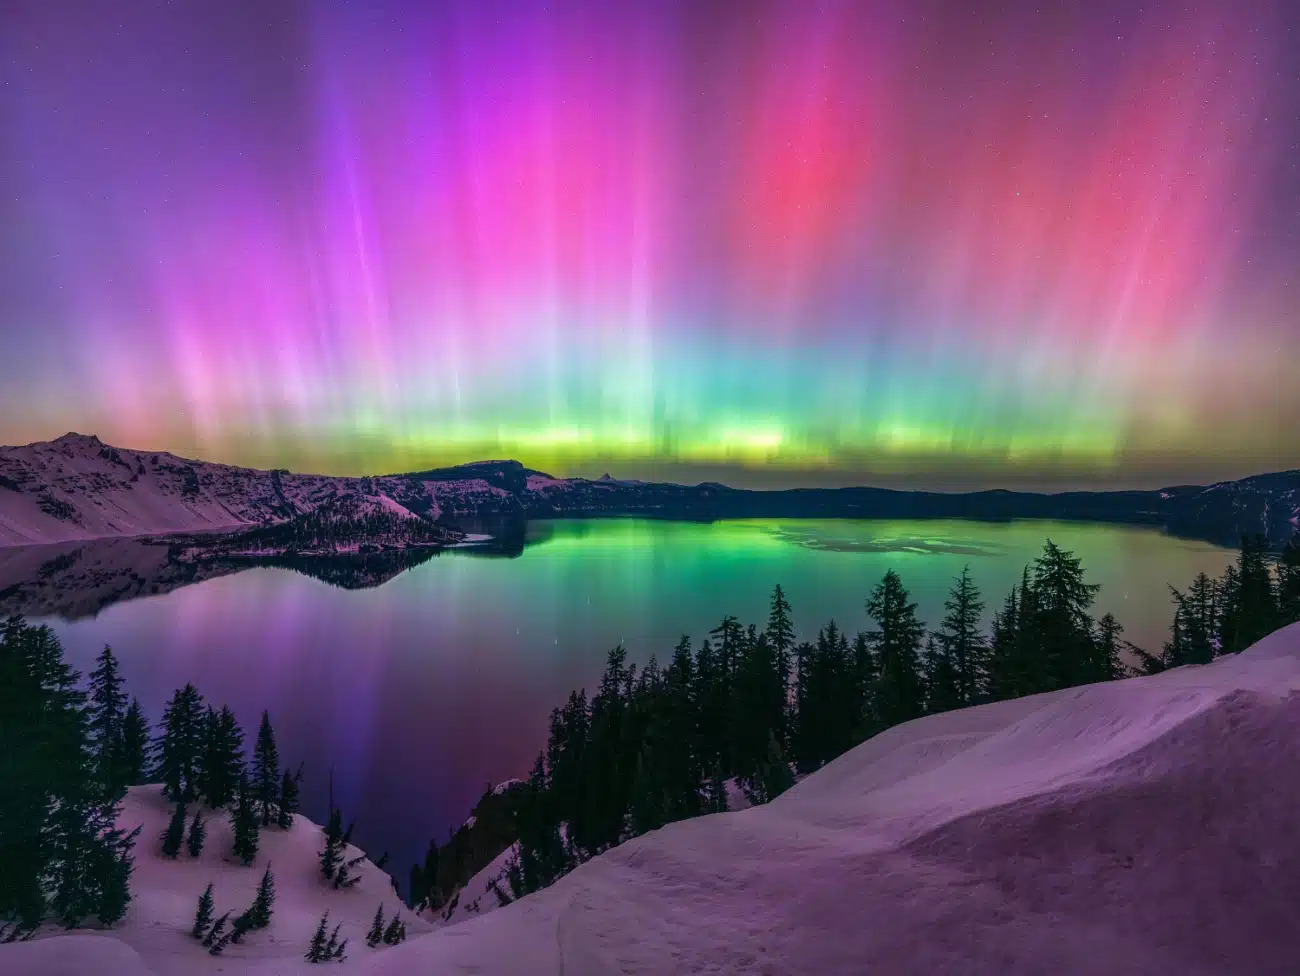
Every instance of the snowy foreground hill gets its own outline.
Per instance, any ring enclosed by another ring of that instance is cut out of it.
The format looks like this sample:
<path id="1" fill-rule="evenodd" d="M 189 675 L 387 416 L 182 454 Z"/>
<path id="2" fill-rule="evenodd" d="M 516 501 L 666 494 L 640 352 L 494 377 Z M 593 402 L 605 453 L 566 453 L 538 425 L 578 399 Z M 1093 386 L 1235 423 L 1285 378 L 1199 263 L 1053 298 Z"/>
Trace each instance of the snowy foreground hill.
<path id="1" fill-rule="evenodd" d="M 137 899 L 121 929 L 106 935 L 63 935 L 0 949 L 0 974 L 287 973 L 317 971 L 297 958 L 317 914 L 329 906 L 356 946 L 337 971 L 389 976 L 466 974 L 747 973 L 786 974 L 1293 974 L 1300 962 L 1300 625 L 1293 625 L 1237 656 L 1153 676 L 1079 688 L 929 717 L 891 729 L 836 760 L 766 806 L 673 824 L 593 859 L 542 893 L 434 932 L 413 921 L 408 943 L 372 952 L 357 942 L 382 891 L 369 886 L 355 898 L 321 890 L 312 871 L 320 834 L 304 824 L 267 853 L 275 862 L 281 897 L 270 929 L 215 961 L 195 950 L 183 932 L 201 886 L 216 869 L 219 904 L 227 876 L 241 878 L 237 905 L 247 900 L 261 868 L 175 865 L 142 858 Z M 158 806 L 145 833 L 162 829 Z"/>

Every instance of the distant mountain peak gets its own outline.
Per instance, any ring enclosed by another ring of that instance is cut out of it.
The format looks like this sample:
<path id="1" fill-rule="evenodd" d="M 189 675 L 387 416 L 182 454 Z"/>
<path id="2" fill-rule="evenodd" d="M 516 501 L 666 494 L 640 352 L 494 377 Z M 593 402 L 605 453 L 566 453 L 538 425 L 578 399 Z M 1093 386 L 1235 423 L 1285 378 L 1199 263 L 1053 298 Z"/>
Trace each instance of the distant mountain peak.
<path id="1" fill-rule="evenodd" d="M 54 440 L 53 443 L 67 445 L 83 445 L 97 447 L 103 446 L 103 442 L 99 439 L 97 435 L 87 435 L 70 431 Z"/>

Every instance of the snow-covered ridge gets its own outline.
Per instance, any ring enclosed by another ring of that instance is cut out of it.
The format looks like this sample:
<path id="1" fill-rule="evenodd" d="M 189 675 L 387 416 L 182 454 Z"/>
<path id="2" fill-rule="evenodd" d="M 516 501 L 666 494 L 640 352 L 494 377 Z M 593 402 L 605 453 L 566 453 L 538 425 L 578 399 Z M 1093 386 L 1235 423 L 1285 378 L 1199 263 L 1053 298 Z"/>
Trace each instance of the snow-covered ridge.
<path id="1" fill-rule="evenodd" d="M 1241 534 L 1262 533 L 1278 547 L 1300 531 L 1300 471 L 1263 475 L 1208 487 L 1180 486 L 1157 491 L 1073 492 L 1051 495 L 1005 491 L 953 494 L 860 488 L 747 491 L 709 482 L 694 486 L 615 479 L 555 478 L 514 461 L 484 461 L 435 470 L 366 478 L 351 478 L 257 470 L 112 447 L 93 437 L 70 433 L 54 441 L 0 449 L 0 547 L 110 537 L 226 530 L 279 523 L 339 500 L 430 521 L 445 517 L 507 519 L 633 515 L 687 519 L 837 517 L 1045 518 L 1117 521 L 1163 526 L 1179 534 L 1235 545 Z"/>
<path id="2" fill-rule="evenodd" d="M 406 477 L 348 478 L 266 471 L 184 459 L 165 452 L 143 452 L 111 447 L 90 436 L 69 434 L 54 441 L 0 449 L 0 547 L 108 537 L 229 530 L 281 522 L 346 499 L 350 513 L 361 516 L 371 511 L 432 521 L 444 512 L 474 512 L 508 500 L 511 493 L 477 476 L 443 482 Z"/>

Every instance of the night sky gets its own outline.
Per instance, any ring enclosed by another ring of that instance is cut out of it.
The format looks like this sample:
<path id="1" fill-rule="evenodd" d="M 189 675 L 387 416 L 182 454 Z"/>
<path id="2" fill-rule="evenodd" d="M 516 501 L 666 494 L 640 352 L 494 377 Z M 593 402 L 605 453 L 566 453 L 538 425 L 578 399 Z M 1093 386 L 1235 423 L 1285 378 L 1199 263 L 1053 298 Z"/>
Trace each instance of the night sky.
<path id="1" fill-rule="evenodd" d="M 560 474 L 712 478 L 737 484 L 1144 485 L 1205 480 L 1300 466 L 1300 3 L 1211 0 L 1183 2 L 613 2 L 193 2 L 6 0 L 0 7 L 0 443 L 21 443 L 77 429 L 116 444 L 239 463 L 341 473 L 375 473 L 506 456 Z"/>

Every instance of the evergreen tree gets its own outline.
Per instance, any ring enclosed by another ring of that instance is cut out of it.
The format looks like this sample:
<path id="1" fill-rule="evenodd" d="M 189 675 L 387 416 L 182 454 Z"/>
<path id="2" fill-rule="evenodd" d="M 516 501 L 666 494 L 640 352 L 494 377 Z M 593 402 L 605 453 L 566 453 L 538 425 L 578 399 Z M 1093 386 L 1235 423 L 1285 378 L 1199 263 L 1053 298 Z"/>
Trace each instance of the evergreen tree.
<path id="1" fill-rule="evenodd" d="M 325 959 L 336 958 L 336 954 L 339 948 L 339 941 L 338 937 L 341 927 L 341 923 L 334 927 L 331 932 L 325 947 Z"/>
<path id="2" fill-rule="evenodd" d="M 937 713 L 962 707 L 956 668 L 946 646 L 938 641 L 935 634 L 930 634 L 927 638 L 922 658 L 925 692 L 925 709 L 927 713 Z"/>
<path id="3" fill-rule="evenodd" d="M 89 698 L 88 723 L 98 781 L 109 796 L 119 799 L 126 792 L 122 766 L 124 720 L 127 704 L 122 688 L 123 681 L 117 661 L 110 646 L 106 645 L 97 659 L 96 667 L 89 675 Z"/>
<path id="4" fill-rule="evenodd" d="M 318 856 L 322 875 L 327 881 L 333 882 L 343 861 L 345 845 L 341 811 L 336 808 L 331 808 L 324 831 L 325 846 Z"/>
<path id="5" fill-rule="evenodd" d="M 793 668 L 793 652 L 795 641 L 791 607 L 786 598 L 782 588 L 778 583 L 774 589 L 771 597 L 768 621 L 765 633 L 774 655 L 779 681 L 779 694 L 782 705 L 781 725 L 775 730 L 778 743 L 789 742 L 791 707 L 790 684 Z"/>
<path id="6" fill-rule="evenodd" d="M 265 928 L 270 924 L 276 893 L 274 879 L 269 863 L 259 883 L 255 900 L 249 911 L 252 927 L 260 929 Z"/>
<path id="7" fill-rule="evenodd" d="M 518 836 L 518 851 L 507 866 L 512 891 L 517 897 L 544 888 L 569 869 L 569 858 L 561 838 L 554 797 L 549 791 L 543 758 L 539 755 L 523 792 L 516 817 Z"/>
<path id="8" fill-rule="evenodd" d="M 1100 680 L 1109 681 L 1124 677 L 1125 669 L 1120 658 L 1121 646 L 1125 644 L 1121 637 L 1123 628 L 1112 614 L 1108 613 L 1098 621 L 1096 637 L 1094 643 L 1096 648 Z"/>
<path id="9" fill-rule="evenodd" d="M 365 939 L 366 945 L 372 949 L 377 947 L 382 940 L 385 932 L 382 902 L 377 909 L 370 928 Z"/>
<path id="10" fill-rule="evenodd" d="M 1273 578 L 1265 556 L 1267 545 L 1263 537 L 1248 538 L 1243 535 L 1236 571 L 1230 576 L 1226 576 L 1220 590 L 1223 612 L 1221 620 L 1221 653 L 1236 653 L 1249 647 L 1273 631 L 1279 620 L 1278 601 Z"/>
<path id="11" fill-rule="evenodd" d="M 192 684 L 187 684 L 181 689 L 177 690 L 165 707 L 162 715 L 161 728 L 154 750 L 158 758 L 157 774 L 163 783 L 165 794 L 174 801 L 191 801 L 198 796 L 198 769 L 203 750 L 205 725 L 202 698 Z"/>
<path id="12" fill-rule="evenodd" d="M 912 602 L 898 575 L 890 569 L 871 595 L 866 606 L 868 615 L 876 624 L 878 629 L 870 634 L 879 669 L 877 696 L 877 718 L 886 727 L 901 723 L 917 717 L 922 713 L 922 688 L 918 658 L 924 629 L 916 616 L 916 604 Z"/>
<path id="13" fill-rule="evenodd" d="M 255 802 L 246 777 L 241 775 L 238 785 L 236 801 L 231 814 L 233 838 L 232 854 L 245 866 L 251 865 L 257 854 L 259 843 L 259 823 L 255 808 Z"/>
<path id="14" fill-rule="evenodd" d="M 274 735 L 268 713 L 264 710 L 255 746 L 253 763 L 254 769 L 253 779 L 257 802 L 261 812 L 262 826 L 269 826 L 276 817 L 275 807 L 281 784 L 278 756 Z"/>
<path id="15" fill-rule="evenodd" d="M 327 934 L 327 925 L 329 915 L 328 911 L 321 917 L 304 958 L 310 963 L 324 962 L 328 959 L 327 947 L 328 943 Z M 333 947 L 329 947 L 331 952 Z"/>
<path id="16" fill-rule="evenodd" d="M 760 782 L 760 802 L 767 803 L 794 785 L 794 777 L 789 764 L 785 758 L 775 734 L 770 732 L 769 736 L 767 760 L 764 766 Z"/>
<path id="17" fill-rule="evenodd" d="M 142 784 L 145 780 L 151 753 L 148 725 L 138 700 L 133 698 L 123 717 L 118 760 L 118 771 L 121 783 L 127 786 Z"/>
<path id="18" fill-rule="evenodd" d="M 1278 580 L 1279 624 L 1284 625 L 1294 622 L 1300 621 L 1300 536 L 1295 536 L 1289 542 L 1278 561 L 1277 568 Z"/>
<path id="19" fill-rule="evenodd" d="M 241 942 L 244 935 L 255 927 L 252 914 L 250 909 L 235 918 L 227 940 L 237 944 Z"/>
<path id="20" fill-rule="evenodd" d="M 198 788 L 213 809 L 221 809 L 235 798 L 237 788 L 244 773 L 243 747 L 243 734 L 231 709 L 226 705 L 219 712 L 208 707 L 203 725 L 203 748 L 198 774 L 199 781 Z"/>
<path id="21" fill-rule="evenodd" d="M 206 823 L 202 815 L 201 809 L 196 809 L 194 816 L 190 824 L 187 842 L 188 854 L 194 858 L 198 858 L 201 854 L 206 835 Z"/>
<path id="22" fill-rule="evenodd" d="M 202 945 L 207 948 L 211 948 L 222 937 L 231 912 L 228 911 L 218 918 L 202 941 Z"/>
<path id="23" fill-rule="evenodd" d="M 400 920 L 400 914 L 394 916 L 384 932 L 382 940 L 385 945 L 396 945 L 401 941 L 402 935 L 402 924 Z"/>
<path id="24" fill-rule="evenodd" d="M 344 938 L 336 947 L 332 955 L 332 959 L 340 962 L 346 960 L 346 950 L 348 939 Z"/>
<path id="25" fill-rule="evenodd" d="M 1106 679 L 1105 668 L 1098 658 L 1093 639 L 1093 623 L 1088 613 L 1100 586 L 1085 583 L 1081 560 L 1048 539 L 1042 554 L 1034 563 L 1034 612 L 1029 620 L 1022 619 L 1031 629 L 1035 655 L 1042 665 L 1043 681 L 1035 692 L 1067 687 Z"/>
<path id="26" fill-rule="evenodd" d="M 1003 700 L 1023 696 L 1031 693 L 1027 662 L 1023 661 L 1020 637 L 1020 612 L 1022 593 L 1028 591 L 1027 569 L 1022 588 L 1014 588 L 1005 600 L 1002 609 L 994 615 L 991 631 L 990 650 L 988 663 L 987 694 L 991 700 Z"/>
<path id="27" fill-rule="evenodd" d="M 301 781 L 303 767 L 300 765 L 297 771 L 291 775 L 287 767 L 284 771 L 281 778 L 279 794 L 277 802 L 277 824 L 280 829 L 287 830 L 291 828 L 293 823 L 293 815 L 298 811 L 299 795 L 299 786 Z"/>
<path id="28" fill-rule="evenodd" d="M 15 616 L 0 624 L 0 710 L 4 731 L 0 784 L 0 918 L 11 924 L 10 937 L 26 936 L 50 913 L 68 927 L 95 915 L 106 926 L 120 919 L 128 904 L 132 846 L 136 833 L 126 834 L 116 828 L 117 800 L 103 789 L 85 694 L 76 687 L 80 676 L 63 661 L 62 645 L 47 626 L 30 626 Z"/>
<path id="29" fill-rule="evenodd" d="M 854 638 L 850 663 L 850 677 L 848 687 L 850 701 L 848 717 L 852 727 L 851 744 L 860 743 L 878 730 L 874 716 L 877 679 L 875 659 L 871 649 L 869 635 L 860 631 Z"/>
<path id="30" fill-rule="evenodd" d="M 202 940 L 207 932 L 209 927 L 212 923 L 214 911 L 213 884 L 209 883 L 199 899 L 191 934 L 196 940 Z"/>
<path id="31" fill-rule="evenodd" d="M 752 781 L 759 775 L 767 760 L 769 736 L 782 734 L 786 724 L 788 681 L 782 677 L 780 660 L 776 649 L 764 634 L 745 641 L 734 683 L 732 707 L 733 742 L 731 751 L 736 774 L 744 781 Z"/>
<path id="32" fill-rule="evenodd" d="M 175 859 L 179 854 L 183 843 L 187 816 L 185 803 L 183 801 L 176 804 L 168 825 L 162 836 L 162 843 L 161 854 L 170 859 Z"/>
<path id="33" fill-rule="evenodd" d="M 945 604 L 945 614 L 938 633 L 938 640 L 953 674 L 953 707 L 962 707 L 981 701 L 986 689 L 989 645 L 979 626 L 985 607 L 968 565 L 956 579 Z"/>
<path id="34" fill-rule="evenodd" d="M 431 838 L 423 863 L 412 865 L 410 877 L 410 906 L 418 912 L 426 903 L 432 910 L 440 907 L 437 902 L 436 883 L 438 871 L 439 848 L 435 838 Z"/>

